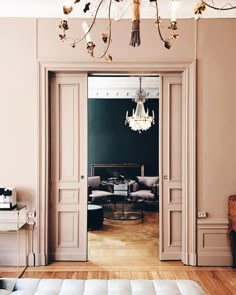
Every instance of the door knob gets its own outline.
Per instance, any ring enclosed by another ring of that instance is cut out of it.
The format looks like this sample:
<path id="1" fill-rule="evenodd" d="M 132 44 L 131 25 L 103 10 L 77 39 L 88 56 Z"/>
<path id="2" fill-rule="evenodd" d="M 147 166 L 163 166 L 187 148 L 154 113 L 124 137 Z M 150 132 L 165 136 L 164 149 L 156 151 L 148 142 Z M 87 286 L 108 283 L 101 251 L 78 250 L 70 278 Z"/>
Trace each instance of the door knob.
<path id="1" fill-rule="evenodd" d="M 168 178 L 168 176 L 166 175 L 164 175 L 164 179 L 167 180 Z"/>
<path id="2" fill-rule="evenodd" d="M 79 178 L 84 179 L 84 175 L 80 175 L 82 176 Z"/>

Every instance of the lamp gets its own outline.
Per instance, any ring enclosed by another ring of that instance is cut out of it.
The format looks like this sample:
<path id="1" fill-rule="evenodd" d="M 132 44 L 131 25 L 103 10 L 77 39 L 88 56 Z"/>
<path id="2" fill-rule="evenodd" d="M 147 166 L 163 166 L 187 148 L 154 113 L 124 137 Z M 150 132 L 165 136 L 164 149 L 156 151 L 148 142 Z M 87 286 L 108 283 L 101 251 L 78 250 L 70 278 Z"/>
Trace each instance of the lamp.
<path id="1" fill-rule="evenodd" d="M 176 11 L 180 0 L 171 0 L 171 18 L 170 25 L 167 27 L 172 31 L 168 37 L 164 37 L 161 31 L 162 28 L 161 23 L 161 18 L 159 12 L 158 0 L 95 0 L 89 2 L 89 0 L 65 0 L 63 11 L 64 16 L 59 26 L 62 32 L 59 36 L 62 41 L 67 41 L 74 49 L 75 45 L 85 39 L 87 44 L 86 48 L 88 53 L 91 57 L 100 59 L 105 58 L 108 62 L 112 61 L 112 56 L 108 52 L 112 39 L 112 12 L 117 11 L 121 11 L 120 16 L 116 16 L 115 20 L 121 19 L 123 14 L 130 8 L 130 1 L 131 1 L 132 13 L 132 21 L 130 45 L 134 47 L 140 46 L 141 42 L 140 33 L 140 27 L 141 23 L 140 18 L 140 5 L 148 2 L 155 12 L 155 19 L 154 23 L 157 28 L 157 32 L 166 49 L 170 49 L 173 41 L 179 37 L 177 30 Z M 78 3 L 84 6 L 83 11 L 85 14 L 92 11 L 92 20 L 90 25 L 84 22 L 83 23 L 83 34 L 77 38 L 73 38 L 67 35 L 66 31 L 69 31 L 68 19 L 68 15 L 74 10 L 74 6 Z M 95 55 L 95 49 L 96 45 L 92 39 L 91 32 L 95 24 L 95 22 L 100 12 L 108 23 L 106 31 L 101 34 L 101 40 L 105 47 L 104 51 L 99 55 Z M 220 11 L 224 11 L 236 9 L 236 6 L 229 3 L 224 4 L 222 7 L 216 7 L 213 0 L 210 1 L 209 5 L 207 1 L 199 0 L 194 9 L 195 14 L 201 14 L 208 8 Z"/>
<path id="2" fill-rule="evenodd" d="M 152 110 L 152 116 L 149 116 L 149 110 L 145 111 L 144 104 L 148 95 L 141 87 L 141 78 L 142 80 L 141 76 L 139 79 L 140 83 L 139 90 L 136 91 L 134 99 L 137 104 L 136 106 L 136 110 L 133 109 L 132 114 L 132 116 L 128 116 L 128 110 L 126 113 L 126 117 L 125 124 L 129 124 L 129 126 L 132 130 L 141 132 L 141 131 L 145 131 L 149 129 L 153 123 L 154 125 L 155 123 L 154 110 Z"/>
<path id="3" fill-rule="evenodd" d="M 115 10 L 117 6 L 125 12 L 130 6 L 130 3 L 127 4 L 128 1 L 118 0 L 93 0 L 91 4 L 88 0 L 84 0 L 84 7 L 83 12 L 86 13 L 91 10 L 90 6 L 94 6 L 93 19 L 90 25 L 83 23 L 83 33 L 84 33 L 81 37 L 77 38 L 68 37 L 66 33 L 69 29 L 68 20 L 68 15 L 74 10 L 74 5 L 80 2 L 82 0 L 65 0 L 63 11 L 64 15 L 59 27 L 63 33 L 58 35 L 62 41 L 67 41 L 74 49 L 75 45 L 85 39 L 86 39 L 87 51 L 90 56 L 94 58 L 104 58 L 108 61 L 112 61 L 112 56 L 108 52 L 111 43 L 112 37 L 112 26 L 111 17 L 112 5 L 116 6 Z M 165 48 L 170 49 L 172 41 L 178 38 L 179 36 L 176 32 L 177 28 L 176 15 L 177 4 L 181 1 L 179 0 L 171 0 L 171 19 L 170 26 L 167 28 L 171 30 L 169 37 L 164 38 L 161 29 L 161 20 L 159 13 L 158 0 L 146 0 L 153 8 L 155 12 L 155 20 L 154 24 L 156 25 L 159 36 L 165 47 Z M 105 45 L 105 49 L 101 55 L 95 55 L 95 44 L 91 37 L 91 31 L 94 25 L 98 15 L 101 11 L 106 12 L 106 18 L 108 22 L 107 28 L 107 32 L 103 32 L 101 35 L 101 40 Z M 132 0 L 132 23 L 130 45 L 134 47 L 140 46 L 141 42 L 140 33 L 140 8 L 141 0 Z M 122 12 L 120 17 L 121 19 Z"/>

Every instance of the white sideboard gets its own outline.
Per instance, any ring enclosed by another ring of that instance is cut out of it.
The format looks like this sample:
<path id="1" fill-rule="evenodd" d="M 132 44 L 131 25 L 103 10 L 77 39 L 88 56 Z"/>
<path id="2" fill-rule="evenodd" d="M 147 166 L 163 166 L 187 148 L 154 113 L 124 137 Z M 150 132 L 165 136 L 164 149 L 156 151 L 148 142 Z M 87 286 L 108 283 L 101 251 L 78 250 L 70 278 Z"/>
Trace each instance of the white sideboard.
<path id="1" fill-rule="evenodd" d="M 17 277 L 19 277 L 19 238 L 20 230 L 26 223 L 27 225 L 27 209 L 25 205 L 18 205 L 15 209 L 11 210 L 0 210 L 0 232 L 15 232 L 17 241 L 16 243 L 17 249 L 16 257 Z"/>

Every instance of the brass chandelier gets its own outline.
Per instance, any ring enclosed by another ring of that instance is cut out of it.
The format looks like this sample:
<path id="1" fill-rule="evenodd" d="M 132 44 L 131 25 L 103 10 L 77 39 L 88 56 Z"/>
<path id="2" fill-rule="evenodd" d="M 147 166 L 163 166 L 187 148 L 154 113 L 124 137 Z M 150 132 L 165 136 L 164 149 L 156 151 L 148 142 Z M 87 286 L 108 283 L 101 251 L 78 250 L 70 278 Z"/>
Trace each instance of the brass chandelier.
<path id="1" fill-rule="evenodd" d="M 92 0 L 90 3 L 89 0 L 65 0 L 63 7 L 63 18 L 58 27 L 63 31 L 59 35 L 60 39 L 69 43 L 74 49 L 75 45 L 83 40 L 86 40 L 86 48 L 89 55 L 93 58 L 99 58 L 97 59 L 105 58 L 108 62 L 112 61 L 112 57 L 110 53 L 108 53 L 109 48 L 112 41 L 112 20 L 111 13 L 113 5 L 118 5 L 127 10 L 130 6 L 123 7 L 127 4 L 127 1 L 121 0 Z M 176 15 L 177 8 L 181 0 L 171 0 L 171 19 L 168 28 L 170 32 L 169 36 L 164 37 L 162 31 L 161 19 L 159 11 L 159 7 L 158 2 L 161 0 L 130 0 L 132 3 L 132 14 L 131 29 L 130 46 L 136 47 L 141 45 L 140 30 L 140 5 L 146 2 L 150 4 L 155 12 L 154 26 L 156 29 L 161 41 L 164 45 L 165 48 L 170 49 L 173 41 L 178 39 Z M 67 35 L 69 28 L 68 16 L 74 9 L 74 7 L 78 2 L 82 3 L 84 14 L 91 12 L 93 6 L 92 16 L 92 20 L 89 25 L 84 21 L 82 25 L 83 30 L 83 34 L 77 38 L 73 38 Z M 98 15 L 102 11 L 106 12 L 107 27 L 106 31 L 101 33 L 101 41 L 105 46 L 103 53 L 96 55 L 95 50 L 96 45 L 93 40 L 91 34 Z M 213 0 L 206 1 L 200 0 L 195 4 L 194 13 L 197 15 L 201 15 L 207 8 L 222 11 L 236 9 L 236 6 L 229 3 L 224 4 L 222 7 L 217 7 Z"/>
<path id="2" fill-rule="evenodd" d="M 91 24 L 89 25 L 85 22 L 83 22 L 83 31 L 84 33 L 81 37 L 77 38 L 68 37 L 66 33 L 69 29 L 68 19 L 68 15 L 73 11 L 75 4 L 79 3 L 82 0 L 66 0 L 63 9 L 64 15 L 59 27 L 63 31 L 59 36 L 62 41 L 67 41 L 74 49 L 75 45 L 85 39 L 87 46 L 87 51 L 90 56 L 94 58 L 104 58 L 108 61 L 112 61 L 112 56 L 108 52 L 112 39 L 112 24 L 111 11 L 112 5 L 116 2 L 121 3 L 118 5 L 123 5 L 124 0 L 93 0 L 93 6 L 96 6 Z M 171 0 L 172 6 L 172 14 L 170 24 L 168 28 L 171 32 L 169 36 L 165 38 L 161 31 L 161 18 L 159 12 L 158 0 L 145 0 L 151 3 L 155 12 L 155 20 L 154 25 L 156 26 L 159 36 L 165 47 L 165 48 L 170 49 L 171 45 L 171 42 L 179 37 L 177 33 L 176 11 L 178 4 L 181 0 Z M 91 36 L 91 32 L 95 24 L 99 11 L 106 9 L 106 18 L 108 23 L 107 28 L 107 32 L 103 32 L 101 35 L 101 40 L 104 45 L 105 43 L 105 48 L 102 54 L 98 56 L 95 55 L 95 49 L 96 45 L 93 40 Z M 130 45 L 134 47 L 140 46 L 141 42 L 140 33 L 140 10 L 141 0 L 132 0 L 132 11 L 133 15 L 132 19 L 131 32 Z M 85 1 L 83 12 L 86 14 L 90 9 L 91 4 L 89 1 Z"/>

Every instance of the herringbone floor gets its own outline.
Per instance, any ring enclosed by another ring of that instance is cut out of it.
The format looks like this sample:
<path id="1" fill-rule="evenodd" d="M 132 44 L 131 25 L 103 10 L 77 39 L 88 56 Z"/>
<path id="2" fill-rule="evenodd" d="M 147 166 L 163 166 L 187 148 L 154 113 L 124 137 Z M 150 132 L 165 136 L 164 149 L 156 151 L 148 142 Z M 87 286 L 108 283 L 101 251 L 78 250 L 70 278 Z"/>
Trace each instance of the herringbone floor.
<path id="1" fill-rule="evenodd" d="M 136 221 L 112 221 L 105 219 L 103 230 L 88 231 L 89 249 L 89 261 L 85 262 L 54 262 L 44 267 L 28 267 L 24 272 L 23 277 L 51 278 L 68 278 L 91 279 L 190 279 L 199 283 L 208 295 L 236 295 L 236 271 L 230 267 L 195 267 L 185 266 L 179 261 L 164 262 L 159 260 L 158 227 L 158 213 L 146 210 L 144 222 Z M 0 268 L 0 276 L 5 277 L 15 277 L 15 268 Z"/>

